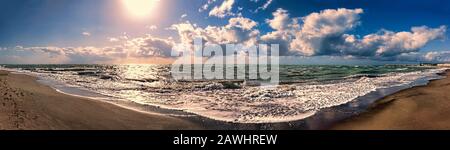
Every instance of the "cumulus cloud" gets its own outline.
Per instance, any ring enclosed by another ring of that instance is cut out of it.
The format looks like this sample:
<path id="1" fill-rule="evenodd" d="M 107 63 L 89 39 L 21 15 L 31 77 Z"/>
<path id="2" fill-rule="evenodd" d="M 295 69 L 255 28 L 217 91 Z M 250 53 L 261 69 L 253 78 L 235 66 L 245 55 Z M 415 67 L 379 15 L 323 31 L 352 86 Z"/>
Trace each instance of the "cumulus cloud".
<path id="1" fill-rule="evenodd" d="M 290 24 L 291 26 L 291 18 L 290 18 L 288 13 L 287 10 L 285 10 L 280 8 L 273 12 L 273 19 L 267 19 L 266 21 L 270 26 L 272 28 L 276 30 L 283 30 L 287 29 Z"/>
<path id="2" fill-rule="evenodd" d="M 231 18 L 228 25 L 226 25 L 227 28 L 231 28 L 235 27 L 240 28 L 246 30 L 250 30 L 257 26 L 257 22 L 254 21 L 248 18 L 240 17 L 234 17 L 236 18 Z"/>
<path id="3" fill-rule="evenodd" d="M 380 32 L 366 35 L 361 38 L 356 35 L 346 34 L 360 24 L 361 13 L 365 12 L 361 9 L 342 9 L 327 9 L 317 13 L 313 13 L 301 18 L 291 18 L 286 10 L 280 9 L 276 10 L 273 14 L 273 18 L 266 21 L 270 27 L 275 30 L 261 36 L 261 42 L 268 43 L 276 43 L 280 44 L 280 54 L 285 55 L 322 56 L 341 56 L 362 57 L 376 59 L 390 59 L 399 58 L 402 53 L 404 58 L 409 53 L 417 52 L 428 43 L 431 41 L 444 38 L 447 27 L 443 26 L 436 28 L 431 28 L 426 26 L 412 27 L 410 31 L 397 32 L 386 30 L 381 30 Z"/>
<path id="4" fill-rule="evenodd" d="M 410 31 L 395 32 L 386 30 L 383 30 L 378 33 L 374 34 L 370 34 L 365 36 L 361 39 L 357 39 L 354 35 L 342 35 L 342 42 L 337 48 L 344 52 L 345 54 L 352 55 L 374 56 L 377 57 L 391 57 L 399 55 L 405 53 L 417 52 L 429 42 L 433 40 L 444 38 L 447 26 L 441 26 L 437 28 L 431 28 L 424 26 L 418 27 L 412 27 Z"/>
<path id="5" fill-rule="evenodd" d="M 292 17 L 287 10 L 279 8 L 272 13 L 272 17 L 264 21 L 272 30 L 262 35 L 258 29 L 259 23 L 249 18 L 238 15 L 228 19 L 228 23 L 224 25 L 209 25 L 205 27 L 200 27 L 188 21 L 172 25 L 169 29 L 176 31 L 179 41 L 183 44 L 192 45 L 195 38 L 201 38 L 205 44 L 218 44 L 222 46 L 235 43 L 247 46 L 253 46 L 261 43 L 272 44 L 280 44 L 280 54 L 284 56 L 341 56 L 347 58 L 368 58 L 372 60 L 392 60 L 438 62 L 449 62 L 450 51 L 420 53 L 420 49 L 431 41 L 445 38 L 447 26 L 431 27 L 423 26 L 413 27 L 409 30 L 397 32 L 383 29 L 376 33 L 364 35 L 352 35 L 350 31 L 361 25 L 360 18 L 364 12 L 362 9 L 327 9 L 301 17 Z M 97 60 L 104 60 L 120 58 L 170 57 L 171 50 L 176 44 L 172 37 L 164 38 L 148 35 L 136 38 L 131 38 L 125 32 L 122 36 L 108 38 L 108 40 L 116 45 L 105 47 L 29 47 L 18 46 L 13 49 L 20 51 L 29 51 L 43 53 L 50 57 L 61 58 L 57 60 L 66 60 L 70 58 Z M 210 16 L 224 17 L 232 14 L 231 10 L 235 0 L 225 0 L 222 4 L 213 8 L 210 12 Z M 157 26 L 147 26 L 151 30 L 156 30 Z M 216 0 L 208 0 L 208 6 Z M 86 32 L 86 36 L 91 34 Z"/>
<path id="6" fill-rule="evenodd" d="M 321 11 L 320 13 L 313 13 L 307 16 L 302 19 L 303 23 L 300 30 L 295 33 L 295 39 L 291 43 L 291 48 L 298 51 L 302 54 L 307 56 L 320 55 L 324 55 L 332 53 L 339 53 L 332 47 L 336 46 L 335 39 L 340 37 L 346 32 L 358 25 L 359 25 L 359 14 L 363 13 L 363 9 L 329 9 Z"/>
<path id="7" fill-rule="evenodd" d="M 437 28 L 431 28 L 424 26 L 416 27 L 412 27 L 410 31 L 404 31 L 398 32 L 383 30 L 377 33 L 369 34 L 361 38 L 357 35 L 346 34 L 351 30 L 360 25 L 360 16 L 365 12 L 361 9 L 328 9 L 318 12 L 310 14 L 304 17 L 291 17 L 288 11 L 281 8 L 272 13 L 273 18 L 266 19 L 266 23 L 274 30 L 263 35 L 260 35 L 260 31 L 256 28 L 258 23 L 250 19 L 241 16 L 230 18 L 227 25 L 221 26 L 209 26 L 202 28 L 188 22 L 172 25 L 172 29 L 177 30 L 181 42 L 185 44 L 192 44 L 195 37 L 201 37 L 206 43 L 219 44 L 240 43 L 246 45 L 255 45 L 260 43 L 275 44 L 279 44 L 280 48 L 280 54 L 286 56 L 298 55 L 307 56 L 340 56 L 356 58 L 367 58 L 383 60 L 394 59 L 412 52 L 417 52 L 429 42 L 444 37 L 447 26 L 441 26 Z"/>
<path id="8" fill-rule="evenodd" d="M 259 30 L 255 29 L 258 23 L 248 18 L 240 17 L 229 18 L 228 24 L 223 26 L 208 26 L 204 28 L 197 27 L 189 22 L 181 23 L 172 25 L 171 29 L 176 30 L 180 39 L 183 44 L 192 44 L 195 38 L 201 38 L 208 44 L 224 44 L 239 43 L 247 45 L 253 45 L 257 44 L 258 38 L 260 34 Z"/>
<path id="9" fill-rule="evenodd" d="M 235 14 L 231 12 L 233 7 L 233 4 L 236 2 L 233 0 L 224 0 L 222 4 L 220 6 L 216 6 L 209 12 L 209 16 L 213 16 L 221 18 L 223 18 L 227 16 L 233 15 Z"/>
<path id="10" fill-rule="evenodd" d="M 443 62 L 450 63 L 450 51 L 440 51 L 436 52 L 429 52 L 424 55 L 424 60 L 431 62 Z"/>
<path id="11" fill-rule="evenodd" d="M 298 18 L 291 18 L 286 10 L 280 8 L 276 10 L 276 11 L 272 13 L 273 17 L 272 19 L 266 19 L 266 23 L 268 23 L 271 28 L 275 30 L 275 31 L 267 33 L 260 38 L 262 43 L 271 44 L 279 44 L 280 51 L 280 55 L 289 55 L 293 53 L 291 52 L 290 51 L 290 44 L 293 39 L 294 35 L 294 33 L 298 31 L 299 29 Z"/>
<path id="12" fill-rule="evenodd" d="M 290 43 L 292 40 L 293 36 L 286 31 L 274 31 L 261 36 L 260 41 L 261 42 L 265 44 L 278 44 L 279 46 L 279 54 L 282 55 L 295 55 L 296 52 L 295 51 L 291 51 L 290 47 Z"/>
<path id="13" fill-rule="evenodd" d="M 172 25 L 170 28 L 172 30 L 176 30 L 178 33 L 178 35 L 182 44 L 187 44 L 192 43 L 194 38 L 198 36 L 201 36 L 202 29 L 198 28 L 193 24 L 192 25 L 189 21 L 185 21 L 187 22 Z"/>
<path id="14" fill-rule="evenodd" d="M 166 57 L 170 56 L 170 51 L 171 53 L 172 48 L 175 44 L 173 41 L 166 39 L 150 36 L 152 35 L 148 35 L 145 37 L 137 38 L 127 41 L 124 46 L 130 53 L 129 54 L 133 57 L 150 57 L 155 56 L 162 57 Z"/>
<path id="15" fill-rule="evenodd" d="M 150 35 L 143 36 L 145 37 L 131 38 L 110 38 L 111 41 L 121 42 L 120 44 L 102 47 L 87 46 L 81 47 L 58 47 L 54 46 L 36 47 L 31 47 L 17 46 L 6 50 L 14 54 L 20 54 L 15 60 L 26 58 L 30 60 L 36 60 L 33 58 L 27 58 L 34 56 L 47 60 L 49 60 L 41 63 L 92 63 L 113 62 L 116 60 L 131 59 L 157 58 L 168 58 L 175 43 L 171 38 L 161 38 Z M 33 63 L 40 63 L 39 61 L 33 61 Z M 12 60 L 14 58 L 8 58 L 8 60 Z M 2 57 L 0 58 L 6 59 L 6 57 Z M 28 62 L 27 60 L 22 62 Z"/>

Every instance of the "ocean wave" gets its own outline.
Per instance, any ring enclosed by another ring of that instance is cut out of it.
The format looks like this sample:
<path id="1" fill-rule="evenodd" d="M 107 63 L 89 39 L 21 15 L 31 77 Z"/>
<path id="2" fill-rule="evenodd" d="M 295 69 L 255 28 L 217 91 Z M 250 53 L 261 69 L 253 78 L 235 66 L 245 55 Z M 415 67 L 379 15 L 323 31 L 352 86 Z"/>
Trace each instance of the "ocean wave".
<path id="1" fill-rule="evenodd" d="M 316 85 L 300 84 L 284 85 L 273 88 L 247 87 L 240 89 L 232 89 L 212 88 L 215 90 L 198 90 L 192 89 L 166 93 L 162 94 L 149 94 L 142 91 L 135 91 L 130 97 L 130 90 L 124 94 L 131 98 L 142 97 L 135 101 L 144 104 L 151 104 L 166 108 L 186 111 L 210 118 L 225 121 L 244 123 L 255 123 L 278 122 L 292 121 L 306 118 L 318 111 L 325 108 L 336 106 L 344 104 L 382 88 L 388 88 L 396 86 L 404 86 L 412 83 L 417 80 L 427 78 L 431 79 L 437 77 L 436 73 L 441 72 L 438 70 L 431 70 L 406 73 L 391 73 L 381 77 L 371 78 L 363 77 L 356 81 L 343 81 L 339 83 Z"/>
<path id="2" fill-rule="evenodd" d="M 131 76 L 119 71 L 101 70 L 90 75 L 81 75 L 77 72 L 87 71 L 82 69 L 67 71 L 56 71 L 58 74 L 47 72 L 33 72 L 43 79 L 58 81 L 71 87 L 82 88 L 106 96 L 126 100 L 145 105 L 152 105 L 167 109 L 179 110 L 218 120 L 242 123 L 260 123 L 293 121 L 303 119 L 312 116 L 322 109 L 345 104 L 378 90 L 401 86 L 410 87 L 416 80 L 427 80 L 439 78 L 438 74 L 446 69 L 430 69 L 406 72 L 388 72 L 380 74 L 373 74 L 378 71 L 363 70 L 372 74 L 365 74 L 359 69 L 367 69 L 358 66 L 354 74 L 341 77 L 333 77 L 333 79 L 340 79 L 332 82 L 324 82 L 320 80 L 299 82 L 287 82 L 281 85 L 264 87 L 256 86 L 251 86 L 242 81 L 236 82 L 223 80 L 213 81 L 177 82 L 166 77 L 168 71 L 165 67 L 143 68 L 138 67 L 139 72 L 133 71 Z M 350 67 L 338 67 L 343 69 L 347 72 L 352 71 Z M 159 71 L 146 76 L 148 70 Z M 297 69 L 300 70 L 307 70 L 311 67 Z M 99 75 L 111 75 L 104 78 Z M 139 77 L 134 73 L 145 75 Z M 321 74 L 330 74 L 328 71 Z M 405 71 L 405 69 L 399 69 L 399 71 Z M 322 70 L 327 68 L 321 66 Z M 311 70 L 318 70 L 317 67 Z M 95 69 L 86 69 L 91 71 Z"/>

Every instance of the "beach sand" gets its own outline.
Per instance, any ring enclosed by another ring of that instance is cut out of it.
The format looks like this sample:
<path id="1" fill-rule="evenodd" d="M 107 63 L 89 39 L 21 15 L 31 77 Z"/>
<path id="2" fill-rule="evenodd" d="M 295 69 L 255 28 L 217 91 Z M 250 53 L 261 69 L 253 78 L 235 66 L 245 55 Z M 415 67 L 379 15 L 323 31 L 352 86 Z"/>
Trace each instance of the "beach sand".
<path id="1" fill-rule="evenodd" d="M 397 130 L 395 129 L 404 130 L 419 130 L 450 129 L 450 72 L 446 73 L 447 78 L 439 80 L 431 81 L 428 85 L 404 90 L 395 94 L 386 97 L 376 102 L 371 108 L 357 116 L 351 117 L 341 122 L 334 125 L 331 129 L 342 130 Z"/>
<path id="2" fill-rule="evenodd" d="M 121 130 L 124 129 L 130 130 L 141 129 L 199 129 L 200 127 L 188 120 L 157 114 L 144 113 L 124 108 L 110 103 L 89 99 L 66 95 L 58 92 L 50 87 L 41 84 L 37 82 L 35 77 L 19 74 L 12 74 L 6 71 L 0 71 L 0 130 L 14 130 L 18 129 L 31 130 L 68 130 L 115 129 Z"/>
<path id="3" fill-rule="evenodd" d="M 196 120 L 192 118 L 173 117 L 161 114 L 154 113 L 145 113 L 132 110 L 99 100 L 84 98 L 63 94 L 48 86 L 38 83 L 35 77 L 21 74 L 13 74 L 6 71 L 0 71 L 0 130 L 14 130 L 18 129 L 33 130 L 55 130 L 116 129 L 120 130 L 125 129 L 149 129 L 153 130 L 166 129 L 233 129 L 262 129 L 266 126 L 255 124 L 254 126 L 246 124 L 244 128 L 239 128 L 239 125 L 201 118 Z M 430 82 L 429 85 L 407 89 L 379 100 L 375 103 L 365 112 L 336 123 L 329 129 L 338 130 L 352 130 L 417 129 L 450 129 L 450 72 L 447 72 L 447 78 Z M 274 125 L 273 129 L 302 129 L 298 126 L 280 126 Z M 210 125 L 204 125 L 210 123 Z"/>

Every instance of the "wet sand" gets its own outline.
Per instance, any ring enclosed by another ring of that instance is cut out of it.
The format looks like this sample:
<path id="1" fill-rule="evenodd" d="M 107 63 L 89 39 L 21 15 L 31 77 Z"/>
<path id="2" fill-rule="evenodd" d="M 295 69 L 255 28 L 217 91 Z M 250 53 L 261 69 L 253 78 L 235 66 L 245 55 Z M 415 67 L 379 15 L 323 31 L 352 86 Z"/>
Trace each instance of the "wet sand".
<path id="1" fill-rule="evenodd" d="M 374 104 L 365 112 L 353 117 L 351 117 L 334 125 L 331 129 L 342 130 L 419 130 L 450 129 L 450 74 L 449 70 L 446 74 L 447 78 L 439 80 L 431 81 L 428 85 L 404 90 L 395 94 L 386 97 L 378 101 Z"/>
<path id="2" fill-rule="evenodd" d="M 0 71 L 0 130 L 15 130 L 19 129 L 30 130 L 95 130 L 99 129 L 129 130 L 147 129 L 151 130 L 170 129 L 178 130 L 189 129 L 251 129 L 255 130 L 278 129 L 317 129 L 315 128 L 308 128 L 315 119 L 303 120 L 283 123 L 251 124 L 238 124 L 212 120 L 200 116 L 188 117 L 173 117 L 157 113 L 146 113 L 132 110 L 99 100 L 84 98 L 63 94 L 48 86 L 38 83 L 35 77 L 19 74 L 13 74 L 6 71 Z M 433 81 L 426 86 L 416 87 L 402 91 L 377 101 L 365 112 L 333 124 L 329 127 L 318 129 L 349 130 L 422 129 L 450 129 L 450 72 L 447 72 L 447 78 Z M 312 126 L 317 126 L 313 122 Z"/>
<path id="3" fill-rule="evenodd" d="M 121 130 L 125 129 L 129 130 L 146 129 L 150 130 L 169 129 L 202 129 L 198 125 L 188 120 L 157 114 L 144 113 L 124 108 L 110 103 L 67 95 L 58 92 L 50 87 L 41 84 L 37 82 L 35 77 L 18 74 L 13 74 L 6 71 L 0 71 L 0 130 L 71 130 L 112 129 Z"/>

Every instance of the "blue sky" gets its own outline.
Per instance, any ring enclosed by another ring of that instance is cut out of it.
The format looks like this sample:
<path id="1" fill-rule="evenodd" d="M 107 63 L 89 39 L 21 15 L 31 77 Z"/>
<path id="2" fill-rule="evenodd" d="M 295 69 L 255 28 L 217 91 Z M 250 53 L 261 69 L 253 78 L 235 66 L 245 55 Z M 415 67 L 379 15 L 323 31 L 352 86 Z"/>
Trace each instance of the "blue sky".
<path id="1" fill-rule="evenodd" d="M 325 60 L 332 65 L 336 59 L 326 59 L 326 57 L 336 58 L 340 61 L 358 62 L 389 61 L 401 62 L 446 61 L 450 60 L 449 45 L 447 27 L 450 23 L 450 2 L 445 0 L 430 0 L 426 1 L 404 0 L 394 1 L 388 0 L 261 0 L 146 0 L 153 1 L 148 15 L 136 17 L 132 15 L 122 0 L 1 0 L 0 5 L 0 63 L 146 63 L 153 63 L 165 59 L 172 43 L 189 42 L 184 33 L 200 35 L 207 39 L 214 39 L 207 42 L 218 44 L 223 44 L 239 42 L 274 43 L 286 45 L 286 56 L 305 56 L 309 59 Z M 232 32 L 237 34 L 218 40 L 207 26 L 218 28 L 222 34 Z M 277 17 L 289 16 L 284 20 L 282 28 L 275 27 Z M 373 40 L 364 36 L 372 34 L 376 41 L 370 44 L 363 41 Z M 257 23 L 246 28 L 237 25 L 252 22 Z M 305 24 L 316 26 L 306 31 Z M 230 22 L 234 19 L 239 23 L 233 27 Z M 348 41 L 351 34 L 357 41 Z M 414 32 L 412 27 L 423 27 Z M 396 34 L 404 31 L 411 34 Z M 211 13 L 216 6 L 216 14 Z M 312 18 L 315 12 L 318 18 Z M 282 41 L 282 37 L 291 37 Z M 341 48 L 329 48 L 332 45 Z M 195 30 L 188 30 L 190 25 Z M 308 61 L 297 61 L 302 64 Z M 330 10 L 328 15 L 324 10 Z M 269 20 L 274 20 L 272 26 Z M 332 21 L 346 22 L 344 24 Z M 232 5 L 227 8 L 226 3 Z M 324 29 L 331 29 L 327 33 Z M 206 9 L 200 10 L 204 5 Z M 277 11 L 279 16 L 274 16 Z"/>

